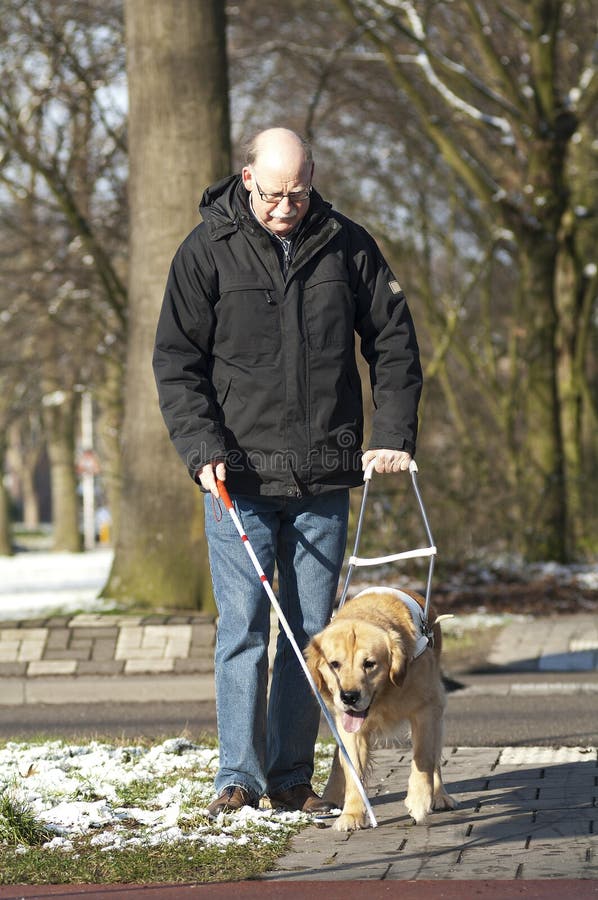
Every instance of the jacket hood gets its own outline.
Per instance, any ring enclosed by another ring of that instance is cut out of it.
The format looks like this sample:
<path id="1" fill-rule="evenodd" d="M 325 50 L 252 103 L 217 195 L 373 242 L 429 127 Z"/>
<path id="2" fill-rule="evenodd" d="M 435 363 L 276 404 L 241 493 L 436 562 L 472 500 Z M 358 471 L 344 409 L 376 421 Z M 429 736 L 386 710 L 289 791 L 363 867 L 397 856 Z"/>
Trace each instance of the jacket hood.
<path id="1" fill-rule="evenodd" d="M 243 195 L 247 193 L 242 184 L 241 175 L 231 175 L 221 180 L 206 189 L 203 195 L 199 206 L 199 210 L 208 228 L 211 238 L 216 240 L 237 230 L 241 219 L 250 216 L 246 200 Z"/>

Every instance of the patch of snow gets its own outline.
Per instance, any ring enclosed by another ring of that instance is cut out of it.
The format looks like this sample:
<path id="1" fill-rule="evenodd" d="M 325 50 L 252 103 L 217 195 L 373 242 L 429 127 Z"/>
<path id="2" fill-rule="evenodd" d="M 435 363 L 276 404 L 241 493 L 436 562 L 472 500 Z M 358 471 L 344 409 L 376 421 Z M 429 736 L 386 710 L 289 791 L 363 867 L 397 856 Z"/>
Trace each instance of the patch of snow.
<path id="1" fill-rule="evenodd" d="M 231 845 L 270 843 L 276 833 L 285 832 L 311 820 L 304 814 L 246 807 L 234 814 L 221 814 L 214 823 L 206 819 L 207 805 L 213 796 L 213 779 L 218 766 L 218 750 L 178 738 L 149 747 L 135 745 L 120 747 L 94 741 L 84 745 L 72 745 L 58 740 L 37 744 L 9 742 L 0 751 L 0 793 L 5 791 L 18 802 L 26 804 L 54 835 L 44 845 L 44 849 L 72 852 L 78 840 L 87 835 L 91 845 L 107 851 L 135 847 L 187 842 L 225 849 Z M 124 801 L 123 790 L 137 784 L 149 786 L 150 790 L 140 790 L 140 796 L 129 805 Z M 317 750 L 320 767 L 329 768 L 332 748 L 319 743 Z"/>
<path id="2" fill-rule="evenodd" d="M 489 613 L 482 607 L 478 612 L 460 615 L 456 615 L 452 618 L 448 618 L 442 622 L 442 631 L 450 634 L 459 637 L 471 630 L 496 626 L 504 626 L 508 624 L 515 623 L 525 624 L 533 620 L 532 616 L 508 613 Z"/>
<path id="3" fill-rule="evenodd" d="M 68 613 L 76 610 L 97 611 L 109 609 L 111 605 L 97 598 L 106 581 L 112 564 L 113 554 L 112 549 L 99 549 L 83 553 L 47 552 L 35 551 L 21 552 L 9 557 L 0 556 L 0 620 L 11 620 L 44 617 L 55 612 Z"/>
<path id="4" fill-rule="evenodd" d="M 437 75 L 426 52 L 422 50 L 416 55 L 415 60 L 424 73 L 429 83 L 443 98 L 452 108 L 464 113 L 473 119 L 496 128 L 502 132 L 505 138 L 513 138 L 510 123 L 504 117 L 492 115 L 485 113 L 453 92 Z"/>

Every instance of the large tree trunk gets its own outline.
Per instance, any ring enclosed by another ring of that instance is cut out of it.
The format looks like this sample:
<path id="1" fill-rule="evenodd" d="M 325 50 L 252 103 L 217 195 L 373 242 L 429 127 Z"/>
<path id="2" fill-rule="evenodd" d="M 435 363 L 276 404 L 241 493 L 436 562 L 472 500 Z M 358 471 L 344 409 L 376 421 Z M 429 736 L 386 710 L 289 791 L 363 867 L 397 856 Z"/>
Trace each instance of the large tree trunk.
<path id="1" fill-rule="evenodd" d="M 557 262 L 555 292 L 559 323 L 557 334 L 558 372 L 558 386 L 560 402 L 561 427 L 563 438 L 564 467 L 567 503 L 567 521 L 565 531 L 565 541 L 568 557 L 576 558 L 587 547 L 587 539 L 584 509 L 584 474 L 582 444 L 582 388 L 577 349 L 580 338 L 581 319 L 580 310 L 583 304 L 583 285 L 580 278 L 580 268 L 575 258 L 573 235 L 566 226 L 566 221 L 560 237 L 561 247 Z M 569 215 L 566 220 L 573 221 Z"/>
<path id="2" fill-rule="evenodd" d="M 570 545 L 567 536 L 571 523 L 570 495 L 566 475 L 566 463 L 579 474 L 579 431 L 571 418 L 574 389 L 572 382 L 572 361 L 569 357 L 570 343 L 570 325 L 563 326 L 568 318 L 575 322 L 576 290 L 574 271 L 563 265 L 563 250 L 567 246 L 566 222 L 569 197 L 565 165 L 567 146 L 576 121 L 554 109 L 550 139 L 539 138 L 529 143 L 528 175 L 535 197 L 543 200 L 528 225 L 522 216 L 519 228 L 522 268 L 524 349 L 527 373 L 524 474 L 521 496 L 524 501 L 523 519 L 526 523 L 525 536 L 526 555 L 530 559 L 552 559 L 563 562 L 568 558 Z M 545 88 L 552 99 L 551 83 Z"/>
<path id="3" fill-rule="evenodd" d="M 100 413 L 97 422 L 97 443 L 101 467 L 101 481 L 105 496 L 102 498 L 110 511 L 111 519 L 110 536 L 113 543 L 115 542 L 119 527 L 120 504 L 122 481 L 120 436 L 123 418 L 123 388 L 122 383 L 124 368 L 119 359 L 115 357 L 106 361 L 104 382 L 96 389 Z"/>
<path id="4" fill-rule="evenodd" d="M 595 205 L 595 187 L 596 175 L 592 145 L 593 130 L 587 125 L 579 130 L 584 139 L 571 144 L 568 161 L 568 173 L 571 192 L 569 207 L 561 223 L 556 278 L 556 300 L 559 317 L 559 329 L 557 337 L 559 386 L 568 505 L 567 544 L 570 558 L 592 558 L 596 552 L 596 497 L 597 483 L 594 475 L 597 470 L 595 437 L 597 424 L 595 395 L 590 386 L 590 367 L 596 363 L 590 343 L 592 339 L 592 310 L 594 306 L 598 281 L 596 264 L 586 265 L 586 260 L 594 260 L 596 239 L 595 216 L 588 213 Z"/>
<path id="5" fill-rule="evenodd" d="M 26 460 L 20 472 L 20 479 L 22 495 L 23 515 L 23 523 L 26 529 L 33 530 L 39 527 L 40 521 L 39 501 L 35 485 L 35 464 L 32 466 L 28 464 L 30 460 Z"/>
<path id="6" fill-rule="evenodd" d="M 132 604 L 185 608 L 205 606 L 211 597 L 199 490 L 192 483 L 172 448 L 159 411 L 151 361 L 157 319 L 170 261 L 178 244 L 197 222 L 197 204 L 206 185 L 230 172 L 230 158 L 224 6 L 219 0 L 178 0 L 177 4 L 156 0 L 127 0 L 125 7 L 130 108 L 129 119 L 130 179 L 129 193 L 131 218 L 129 307 L 130 317 L 123 438 L 122 499 L 114 565 L 104 594 Z"/>
<path id="7" fill-rule="evenodd" d="M 563 562 L 566 558 L 566 542 L 567 504 L 565 488 L 563 448 L 557 375 L 556 349 L 557 315 L 554 302 L 555 250 L 553 243 L 545 233 L 523 240 L 522 269 L 522 286 L 524 297 L 524 317 L 522 323 L 522 347 L 527 368 L 526 383 L 522 387 L 521 407 L 525 417 L 520 493 L 526 557 L 531 560 L 553 559 Z"/>
<path id="8" fill-rule="evenodd" d="M 35 471 L 40 456 L 42 441 L 40 419 L 35 413 L 24 417 L 9 431 L 9 441 L 8 452 L 11 470 L 17 475 L 22 505 L 22 518 L 24 526 L 28 529 L 36 529 L 40 523 L 39 499 L 37 493 L 35 483 Z"/>
<path id="9" fill-rule="evenodd" d="M 53 549 L 57 551 L 77 552 L 81 550 L 81 539 L 79 527 L 79 505 L 77 495 L 77 481 L 75 469 L 75 398 L 73 392 L 55 391 L 44 396 L 43 417 L 50 468 L 52 504 Z"/>

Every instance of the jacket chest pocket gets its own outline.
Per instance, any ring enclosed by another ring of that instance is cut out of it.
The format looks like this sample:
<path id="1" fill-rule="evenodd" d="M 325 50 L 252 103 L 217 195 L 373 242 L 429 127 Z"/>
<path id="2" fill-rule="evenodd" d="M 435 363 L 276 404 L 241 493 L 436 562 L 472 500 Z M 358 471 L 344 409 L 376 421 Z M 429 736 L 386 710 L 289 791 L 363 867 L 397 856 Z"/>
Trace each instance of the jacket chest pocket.
<path id="1" fill-rule="evenodd" d="M 347 350 L 353 346 L 355 313 L 355 299 L 348 281 L 340 278 L 332 278 L 315 282 L 312 280 L 304 286 L 304 315 L 310 346 L 315 349 L 334 348 Z"/>
<path id="2" fill-rule="evenodd" d="M 219 300 L 215 306 L 216 324 L 214 339 L 214 351 L 219 355 L 257 359 L 273 352 L 280 346 L 280 327 L 278 303 L 270 286 L 252 280 L 221 283 Z"/>

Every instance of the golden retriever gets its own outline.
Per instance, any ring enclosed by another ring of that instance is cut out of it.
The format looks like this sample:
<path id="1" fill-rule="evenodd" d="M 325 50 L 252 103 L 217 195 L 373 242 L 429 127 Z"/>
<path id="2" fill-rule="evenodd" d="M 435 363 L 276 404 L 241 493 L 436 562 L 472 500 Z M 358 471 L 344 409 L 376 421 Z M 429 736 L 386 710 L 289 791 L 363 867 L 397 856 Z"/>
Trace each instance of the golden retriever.
<path id="1" fill-rule="evenodd" d="M 305 651 L 307 665 L 324 700 L 334 714 L 337 727 L 361 781 L 369 772 L 372 746 L 395 737 L 400 725 L 406 721 L 410 724 L 413 756 L 405 805 L 416 823 L 423 823 L 431 809 L 454 809 L 458 804 L 445 790 L 440 771 L 445 697 L 439 664 L 441 636 L 435 613 L 430 606 L 430 618 L 433 623 L 433 646 L 429 646 L 413 619 L 423 618 L 424 599 L 414 592 L 383 588 L 372 588 L 363 591 L 346 603 L 327 627 L 312 639 Z M 343 809 L 333 828 L 342 831 L 352 831 L 366 826 L 366 808 L 344 758 L 337 748 L 324 796 L 326 800 Z"/>

